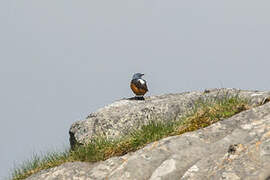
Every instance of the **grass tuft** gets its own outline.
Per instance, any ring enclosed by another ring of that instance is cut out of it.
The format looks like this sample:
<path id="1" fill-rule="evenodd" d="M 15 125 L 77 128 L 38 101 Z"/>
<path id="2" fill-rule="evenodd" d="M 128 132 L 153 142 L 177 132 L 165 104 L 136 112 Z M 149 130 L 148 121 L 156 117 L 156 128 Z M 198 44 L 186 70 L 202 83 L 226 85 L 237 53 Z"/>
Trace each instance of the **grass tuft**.
<path id="1" fill-rule="evenodd" d="M 46 153 L 48 154 L 41 156 L 36 155 L 38 154 L 34 154 L 31 159 L 24 162 L 18 167 L 14 168 L 14 169 L 11 175 L 13 180 L 19 180 L 24 179 L 30 176 L 31 175 L 36 173 L 44 169 L 46 169 L 54 167 L 69 161 L 69 152 L 67 151 L 63 151 L 65 152 L 58 152 Z"/>
<path id="2" fill-rule="evenodd" d="M 76 150 L 70 152 L 70 155 L 73 160 L 79 161 L 94 162 L 107 159 L 114 156 L 118 156 L 123 155 L 129 152 L 135 151 L 139 149 L 147 144 L 161 139 L 168 136 L 175 131 L 175 127 L 172 123 L 168 124 L 164 124 L 160 122 L 156 122 L 152 121 L 147 125 L 142 126 L 139 130 L 133 132 L 128 135 L 123 137 L 119 139 L 109 140 L 105 138 L 98 138 L 94 139 L 91 143 L 85 146 L 80 146 L 74 149 Z"/>
<path id="3" fill-rule="evenodd" d="M 209 126 L 210 125 L 223 119 L 228 118 L 232 116 L 245 110 L 247 110 L 251 108 L 249 105 L 247 100 L 240 99 L 239 97 L 227 97 L 224 99 L 218 99 L 213 102 L 199 102 L 196 106 L 192 113 L 185 117 L 183 119 L 178 125 L 177 132 L 177 134 L 182 134 L 186 132 L 192 131 Z"/>
<path id="4" fill-rule="evenodd" d="M 161 139 L 170 136 L 183 134 L 183 133 L 196 130 L 210 125 L 216 122 L 234 115 L 240 112 L 252 108 L 248 105 L 248 101 L 242 99 L 237 96 L 233 97 L 225 96 L 225 97 L 209 101 L 202 100 L 197 102 L 191 112 L 184 117 L 179 118 L 172 122 L 168 123 L 163 123 L 159 120 L 153 121 L 128 135 L 121 138 L 112 140 L 104 137 L 97 137 L 89 144 L 85 146 L 80 146 L 72 150 L 59 153 L 51 153 L 46 155 L 41 158 L 35 155 L 31 160 L 24 163 L 18 168 L 15 169 L 12 174 L 12 179 L 17 180 L 23 179 L 41 170 L 57 166 L 63 163 L 75 161 L 94 162 L 105 160 L 111 157 L 123 155 L 129 152 L 135 151 L 143 147 L 147 144 Z"/>

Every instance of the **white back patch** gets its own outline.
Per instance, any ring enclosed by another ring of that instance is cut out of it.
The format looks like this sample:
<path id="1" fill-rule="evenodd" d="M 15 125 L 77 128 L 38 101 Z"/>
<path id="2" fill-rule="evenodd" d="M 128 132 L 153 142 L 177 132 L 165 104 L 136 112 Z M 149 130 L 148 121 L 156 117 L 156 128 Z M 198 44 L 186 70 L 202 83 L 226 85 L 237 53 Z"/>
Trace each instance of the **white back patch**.
<path id="1" fill-rule="evenodd" d="M 145 84 L 145 81 L 142 79 L 138 79 L 138 80 L 141 84 Z"/>

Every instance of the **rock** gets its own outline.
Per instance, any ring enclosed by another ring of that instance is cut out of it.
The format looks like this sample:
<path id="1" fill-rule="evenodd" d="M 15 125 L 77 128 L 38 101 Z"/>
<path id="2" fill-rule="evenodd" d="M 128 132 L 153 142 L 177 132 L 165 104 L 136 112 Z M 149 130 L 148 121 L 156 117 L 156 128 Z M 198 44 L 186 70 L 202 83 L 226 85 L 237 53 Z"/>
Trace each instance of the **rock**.
<path id="1" fill-rule="evenodd" d="M 140 100 L 135 100 L 125 99 L 117 101 L 100 109 L 96 112 L 92 113 L 84 120 L 73 123 L 69 131 L 70 137 L 70 144 L 72 148 L 77 144 L 86 144 L 90 142 L 92 138 L 98 135 L 102 135 L 111 138 L 115 138 L 127 134 L 134 129 L 137 129 L 153 120 L 165 122 L 173 121 L 189 112 L 194 105 L 194 103 L 200 99 L 209 101 L 226 96 L 236 96 L 238 95 L 249 100 L 252 105 L 263 103 L 267 102 L 267 98 L 270 96 L 270 92 L 248 91 L 233 89 L 214 89 L 210 90 L 205 90 L 205 92 L 196 92 L 198 91 L 175 94 L 169 94 L 157 96 L 146 97 L 144 101 Z"/>
<path id="2" fill-rule="evenodd" d="M 172 180 L 177 179 L 187 180 L 210 179 L 227 179 L 234 180 L 238 179 L 253 180 L 263 180 L 270 179 L 270 103 L 265 104 L 240 113 L 232 117 L 216 123 L 202 129 L 177 136 L 168 137 L 156 142 L 151 143 L 136 152 L 132 152 L 120 157 L 114 157 L 104 161 L 93 163 L 84 163 L 80 162 L 68 163 L 63 164 L 57 167 L 42 171 L 26 179 L 30 180 L 43 179 L 49 180 L 88 179 L 132 180 L 136 179 L 140 180 L 142 179 L 157 180 L 168 179 Z M 247 91 L 243 91 L 241 95 L 247 94 L 254 103 L 259 103 L 267 93 L 262 93 Z M 195 93 L 188 93 L 180 95 L 167 95 L 170 96 L 180 96 L 193 97 Z M 164 100 L 169 98 L 160 99 L 160 104 L 165 103 Z M 189 98 L 184 98 L 187 103 Z M 160 97 L 167 97 L 165 95 Z M 251 98 L 256 97 L 256 99 Z"/>

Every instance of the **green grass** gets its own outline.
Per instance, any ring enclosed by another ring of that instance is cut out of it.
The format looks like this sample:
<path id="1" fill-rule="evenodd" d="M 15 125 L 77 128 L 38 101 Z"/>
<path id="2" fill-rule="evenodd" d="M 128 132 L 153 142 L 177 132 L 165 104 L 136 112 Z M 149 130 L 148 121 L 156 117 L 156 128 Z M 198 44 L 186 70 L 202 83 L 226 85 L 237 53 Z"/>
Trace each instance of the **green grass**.
<path id="1" fill-rule="evenodd" d="M 196 130 L 210 125 L 218 121 L 232 116 L 242 111 L 249 109 L 248 101 L 241 99 L 238 96 L 232 97 L 227 96 L 220 99 L 216 99 L 212 101 L 198 101 L 192 111 L 185 116 L 177 119 L 175 121 L 165 124 L 158 120 L 149 122 L 151 123 L 145 125 L 140 129 L 135 131 L 128 135 L 118 139 L 112 140 L 107 139 L 104 137 L 97 137 L 89 144 L 85 146 L 80 146 L 73 150 L 69 150 L 62 152 L 50 153 L 42 157 L 34 156 L 31 160 L 24 163 L 19 167 L 14 169 L 12 175 L 12 179 L 17 180 L 23 179 L 41 170 L 57 166 L 63 163 L 77 161 L 92 162 L 96 162 L 101 160 L 105 160 L 111 157 L 123 155 L 129 152 L 135 151 L 143 147 L 147 144 L 151 142 L 157 141 L 165 137 L 183 134 L 183 133 Z"/>
<path id="2" fill-rule="evenodd" d="M 12 175 L 12 179 L 17 180 L 24 179 L 35 173 L 36 173 L 41 170 L 50 168 L 61 164 L 69 161 L 69 151 L 67 150 L 63 152 L 54 152 L 48 153 L 44 155 L 40 155 L 34 154 L 31 159 L 22 163 L 19 167 L 15 167 L 11 175 Z"/>

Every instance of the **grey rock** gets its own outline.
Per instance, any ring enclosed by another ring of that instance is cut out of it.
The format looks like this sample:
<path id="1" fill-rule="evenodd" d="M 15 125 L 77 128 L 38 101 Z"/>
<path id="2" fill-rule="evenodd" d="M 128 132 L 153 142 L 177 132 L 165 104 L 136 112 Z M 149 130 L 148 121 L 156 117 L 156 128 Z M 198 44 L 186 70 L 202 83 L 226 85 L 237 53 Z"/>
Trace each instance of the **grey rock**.
<path id="1" fill-rule="evenodd" d="M 77 144 L 88 144 L 94 136 L 101 135 L 110 138 L 115 138 L 127 134 L 134 129 L 137 129 L 153 120 L 165 122 L 173 121 L 189 112 L 197 101 L 200 99 L 209 101 L 226 96 L 234 96 L 238 95 L 249 100 L 251 105 L 263 103 L 269 99 L 266 98 L 270 96 L 270 92 L 248 91 L 233 89 L 213 89 L 202 92 L 196 92 L 198 91 L 175 94 L 169 94 L 157 96 L 146 97 L 144 101 L 133 100 L 125 99 L 117 101 L 100 109 L 96 112 L 92 113 L 84 120 L 73 123 L 69 131 L 70 137 L 70 144 L 72 148 Z"/>
<path id="2" fill-rule="evenodd" d="M 71 179 L 86 180 L 104 179 L 117 180 L 141 180 L 146 179 L 153 180 L 196 179 L 230 179 L 265 180 L 270 179 L 270 103 L 265 104 L 240 113 L 230 118 L 218 122 L 202 129 L 177 136 L 168 137 L 158 141 L 149 144 L 138 151 L 129 153 L 123 156 L 111 158 L 107 160 L 94 163 L 79 162 L 65 163 L 57 167 L 41 171 L 27 178 L 29 180 L 38 180 L 42 179 L 51 180 L 67 180 Z M 265 103 L 270 92 L 240 91 L 240 95 L 249 99 L 251 104 L 258 104 Z M 164 103 L 163 107 L 166 103 L 162 101 L 169 96 L 176 102 L 178 98 L 174 96 L 183 96 L 185 106 L 189 109 L 187 97 L 194 97 L 198 92 L 161 96 L 160 104 Z M 206 94 L 201 93 L 199 97 L 208 98 L 216 97 L 217 90 L 212 90 Z M 127 102 L 135 105 L 142 103 L 148 104 L 147 102 Z M 230 91 L 232 95 L 238 91 L 231 89 Z M 184 113 L 183 109 L 178 111 Z"/>

